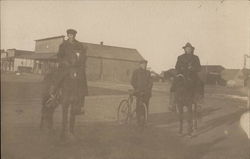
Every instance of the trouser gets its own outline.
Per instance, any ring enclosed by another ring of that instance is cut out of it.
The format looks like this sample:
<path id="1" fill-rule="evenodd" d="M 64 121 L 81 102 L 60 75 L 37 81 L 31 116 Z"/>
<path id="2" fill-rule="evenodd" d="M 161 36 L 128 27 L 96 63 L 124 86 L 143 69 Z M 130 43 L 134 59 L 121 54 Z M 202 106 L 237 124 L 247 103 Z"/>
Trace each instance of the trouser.
<path id="1" fill-rule="evenodd" d="M 188 133 L 192 133 L 193 131 L 193 115 L 192 104 L 189 104 L 185 107 L 187 107 L 187 122 L 188 126 L 187 129 Z M 183 117 L 184 113 L 184 106 L 179 104 L 177 106 L 179 115 L 179 119 L 180 123 L 179 132 L 182 133 L 183 129 L 183 121 L 184 115 Z"/>
<path id="2" fill-rule="evenodd" d="M 68 129 L 68 115 L 69 109 L 70 107 L 70 111 L 69 126 L 69 130 L 72 134 L 74 131 L 75 122 L 76 118 L 76 115 L 79 115 L 81 112 L 81 108 L 84 107 L 85 98 L 84 96 L 79 100 L 71 100 L 73 101 L 68 100 L 64 100 L 62 104 L 63 108 L 63 120 L 62 124 L 63 128 L 63 132 L 67 131 Z"/>
<path id="3" fill-rule="evenodd" d="M 146 112 L 148 117 L 149 107 L 150 96 L 148 95 L 140 95 L 142 96 L 137 96 L 136 101 L 136 114 L 138 123 L 139 125 L 141 121 L 140 120 L 141 117 L 146 117 L 144 116 Z M 143 103 L 145 104 L 147 109 L 145 113 L 145 111 L 144 106 L 143 108 Z"/>
<path id="4" fill-rule="evenodd" d="M 63 99 L 63 100 L 62 104 L 65 105 L 69 105 L 71 109 L 71 113 L 74 113 L 76 115 L 80 113 L 81 113 L 81 111 L 85 104 L 85 96 L 80 97 L 82 98 L 76 99 L 72 99 L 74 100 L 68 99 Z M 67 98 L 66 96 L 65 98 Z"/>

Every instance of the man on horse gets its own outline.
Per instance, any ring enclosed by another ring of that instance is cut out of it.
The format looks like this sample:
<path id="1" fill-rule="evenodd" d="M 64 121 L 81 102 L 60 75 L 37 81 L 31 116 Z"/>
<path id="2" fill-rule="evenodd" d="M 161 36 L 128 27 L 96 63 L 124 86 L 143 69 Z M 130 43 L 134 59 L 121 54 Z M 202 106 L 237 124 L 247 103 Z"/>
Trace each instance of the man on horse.
<path id="1" fill-rule="evenodd" d="M 136 114 L 138 120 L 137 120 L 139 125 L 145 123 L 140 123 L 141 120 L 139 119 L 142 110 L 140 102 L 146 103 L 145 104 L 147 108 L 147 112 L 145 113 L 148 113 L 149 103 L 151 95 L 153 83 L 151 76 L 151 72 L 146 69 L 146 63 L 145 61 L 141 61 L 138 69 L 137 69 L 133 72 L 131 80 L 131 84 L 133 87 L 135 92 L 136 100 Z"/>
<path id="2" fill-rule="evenodd" d="M 75 115 L 79 115 L 84 113 L 83 109 L 84 105 L 85 97 L 88 93 L 87 82 L 85 68 L 87 56 L 86 55 L 86 48 L 78 41 L 75 38 L 77 31 L 71 29 L 67 29 L 67 35 L 68 39 L 66 40 L 60 45 L 58 53 L 58 60 L 59 64 L 57 73 L 56 78 L 54 81 L 55 90 L 61 87 L 62 93 L 62 98 L 61 96 L 63 111 L 63 132 L 62 136 L 64 136 L 64 132 L 67 131 L 68 119 L 68 110 L 71 106 L 70 119 L 70 133 L 74 132 Z"/>
<path id="3" fill-rule="evenodd" d="M 186 87 L 181 89 L 186 91 L 185 93 L 181 92 L 182 96 L 176 104 L 178 105 L 179 113 L 183 113 L 183 106 L 186 106 L 188 111 L 188 134 L 191 135 L 193 130 L 192 115 L 192 106 L 195 102 L 196 96 L 199 93 L 202 97 L 204 93 L 203 87 L 203 83 L 199 78 L 198 74 L 201 70 L 201 68 L 200 61 L 198 56 L 194 55 L 194 49 L 195 49 L 190 43 L 186 43 L 186 44 L 183 48 L 185 52 L 185 53 L 181 55 L 178 57 L 177 62 L 175 68 L 177 72 L 177 77 L 174 79 L 177 81 L 174 81 L 170 91 L 173 92 L 177 91 L 178 83 L 177 79 L 178 79 L 182 78 L 184 83 L 181 87 Z M 182 133 L 182 124 L 180 128 L 180 133 Z M 181 121 L 182 123 L 182 119 L 180 119 Z"/>

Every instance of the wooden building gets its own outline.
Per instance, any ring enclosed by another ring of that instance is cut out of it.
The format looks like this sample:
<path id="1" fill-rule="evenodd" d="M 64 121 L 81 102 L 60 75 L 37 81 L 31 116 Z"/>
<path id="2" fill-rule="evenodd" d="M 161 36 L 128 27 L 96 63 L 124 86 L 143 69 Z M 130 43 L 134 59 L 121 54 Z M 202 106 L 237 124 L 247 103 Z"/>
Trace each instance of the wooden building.
<path id="1" fill-rule="evenodd" d="M 88 80 L 98 80 L 109 81 L 126 82 L 130 81 L 133 72 L 139 65 L 141 61 L 147 62 L 140 54 L 136 49 L 113 46 L 104 45 L 102 41 L 100 44 L 95 44 L 83 42 L 82 43 L 87 49 L 87 57 L 88 57 L 86 66 L 87 70 L 87 76 Z M 43 74 L 57 65 L 57 61 L 56 55 L 58 51 L 60 45 L 64 40 L 64 36 L 55 36 L 57 37 L 52 37 L 41 39 L 35 40 L 36 44 L 35 45 L 35 53 L 31 54 L 23 55 L 15 58 L 15 69 L 21 66 L 20 65 L 24 66 L 31 67 L 32 72 L 39 73 Z"/>
<path id="2" fill-rule="evenodd" d="M 34 52 L 32 51 L 23 50 L 13 49 L 8 49 L 7 51 L 6 49 L 5 55 L 3 59 L 1 57 L 1 70 L 6 71 L 18 71 L 18 66 L 15 65 L 15 59 L 19 57 L 20 56 L 34 54 Z M 23 65 L 18 65 L 21 66 Z"/>

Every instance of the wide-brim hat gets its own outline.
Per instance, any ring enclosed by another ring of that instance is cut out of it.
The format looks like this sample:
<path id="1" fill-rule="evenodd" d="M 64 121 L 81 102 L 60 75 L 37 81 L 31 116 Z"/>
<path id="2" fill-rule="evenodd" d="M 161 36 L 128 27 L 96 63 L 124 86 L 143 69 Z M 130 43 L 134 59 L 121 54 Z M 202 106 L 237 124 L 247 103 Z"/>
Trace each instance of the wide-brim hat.
<path id="1" fill-rule="evenodd" d="M 189 47 L 193 49 L 194 49 L 196 48 L 192 46 L 191 43 L 187 42 L 185 46 L 181 47 L 184 49 L 188 47 Z"/>
<path id="2" fill-rule="evenodd" d="M 77 31 L 73 29 L 69 29 L 65 32 L 67 32 L 67 34 L 71 34 L 76 35 L 77 33 Z"/>

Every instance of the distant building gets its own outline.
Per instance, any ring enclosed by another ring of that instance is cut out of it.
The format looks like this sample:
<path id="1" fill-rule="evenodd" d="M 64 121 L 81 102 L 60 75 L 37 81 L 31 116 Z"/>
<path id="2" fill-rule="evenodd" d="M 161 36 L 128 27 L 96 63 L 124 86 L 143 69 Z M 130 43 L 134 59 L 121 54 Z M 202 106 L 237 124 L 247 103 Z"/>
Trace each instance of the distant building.
<path id="1" fill-rule="evenodd" d="M 87 57 L 88 55 L 87 64 L 87 73 L 88 79 L 94 80 L 115 81 L 121 81 L 126 82 L 130 81 L 130 79 L 134 70 L 139 66 L 139 62 L 142 61 L 147 62 L 139 53 L 136 49 L 126 48 L 111 46 L 103 45 L 103 43 L 99 44 L 81 43 L 88 48 L 87 51 Z"/>
<path id="2" fill-rule="evenodd" d="M 7 59 L 7 52 L 5 50 L 1 50 L 1 71 L 7 71 L 8 64 Z"/>
<path id="3" fill-rule="evenodd" d="M 236 86 L 243 86 L 244 84 L 244 78 L 245 78 L 243 73 L 241 69 L 224 69 L 226 70 L 222 71 L 221 75 L 222 79 L 224 79 L 228 84 Z"/>
<path id="4" fill-rule="evenodd" d="M 201 66 L 201 70 L 198 74 L 199 77 L 204 83 L 209 84 L 217 84 L 224 85 L 225 83 L 225 81 L 221 78 L 221 74 L 224 69 L 225 71 L 225 68 L 223 66 L 219 65 L 203 65 Z M 170 69 L 166 71 L 162 71 L 162 73 L 161 73 L 164 77 L 165 80 L 172 80 L 174 76 L 175 77 L 177 73 L 175 69 L 173 68 Z"/>
<path id="5" fill-rule="evenodd" d="M 170 69 L 166 71 L 162 71 L 161 73 L 161 77 L 162 75 L 163 79 L 168 81 L 171 80 L 169 81 L 173 80 L 173 79 L 176 75 L 177 73 L 175 69 L 173 68 Z"/>
<path id="6" fill-rule="evenodd" d="M 202 71 L 213 74 L 221 74 L 222 71 L 226 69 L 222 66 L 220 65 L 202 65 Z"/>
<path id="7" fill-rule="evenodd" d="M 35 40 L 35 53 L 57 53 L 59 48 L 59 46 L 64 40 L 65 36 L 61 35 L 62 36 L 58 36 L 46 38 Z"/>
<path id="8" fill-rule="evenodd" d="M 221 85 L 225 85 L 225 81 L 226 80 L 222 79 L 221 74 L 225 69 L 223 66 L 219 65 L 202 65 L 202 71 L 200 73 L 200 78 L 206 79 L 205 80 L 205 82 L 206 84 L 219 85 L 217 84 Z"/>
<path id="9" fill-rule="evenodd" d="M 28 72 L 33 73 L 44 74 L 48 72 L 49 70 L 57 67 L 56 54 L 54 53 L 40 53 L 42 54 L 37 53 L 34 53 L 30 54 L 26 54 L 15 57 L 14 67 L 14 71 Z"/>
<path id="10" fill-rule="evenodd" d="M 126 82 L 130 81 L 131 76 L 133 71 L 139 66 L 139 62 L 144 61 L 146 64 L 147 62 L 140 54 L 136 49 L 111 46 L 104 45 L 102 41 L 100 44 L 95 44 L 83 42 L 82 43 L 87 49 L 87 76 L 88 80 L 94 80 L 115 81 Z M 64 40 L 64 36 L 55 36 L 57 37 L 52 37 L 41 39 L 35 40 L 36 44 L 35 45 L 35 52 L 31 54 L 25 54 L 15 57 L 15 65 L 14 67 L 17 71 L 21 66 L 22 68 L 27 67 L 27 70 L 35 73 L 39 73 L 43 74 L 53 68 L 57 66 L 57 53 L 60 45 Z"/>
<path id="11" fill-rule="evenodd" d="M 17 71 L 18 69 L 19 68 L 15 67 L 15 58 L 16 58 L 23 55 L 33 54 L 35 52 L 23 50 L 11 49 L 9 49 L 4 52 L 4 54 L 3 56 L 1 52 L 1 70 L 6 71 Z M 24 65 L 19 65 L 22 66 L 26 66 Z"/>
<path id="12" fill-rule="evenodd" d="M 151 79 L 152 78 L 154 82 L 164 82 L 164 78 L 163 75 L 159 74 L 154 71 L 150 71 L 151 75 Z"/>

